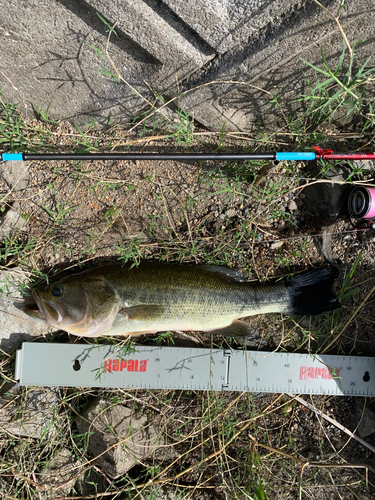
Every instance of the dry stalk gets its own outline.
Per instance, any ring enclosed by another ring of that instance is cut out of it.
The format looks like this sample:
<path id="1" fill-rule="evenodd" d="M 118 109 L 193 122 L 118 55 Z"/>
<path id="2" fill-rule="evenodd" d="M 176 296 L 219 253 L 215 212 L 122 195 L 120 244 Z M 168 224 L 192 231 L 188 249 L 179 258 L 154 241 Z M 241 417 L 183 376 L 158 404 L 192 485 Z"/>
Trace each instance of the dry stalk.
<path id="1" fill-rule="evenodd" d="M 375 469 L 368 465 L 360 463 L 345 464 L 341 464 L 325 462 L 310 462 L 289 454 L 278 449 L 262 443 L 260 443 L 251 436 L 248 436 L 254 440 L 257 446 L 286 457 L 294 461 L 299 464 L 304 468 L 308 466 L 310 467 L 325 468 L 340 468 L 338 469 L 347 468 L 353 468 L 370 470 L 371 472 L 375 473 Z"/>
<path id="2" fill-rule="evenodd" d="M 373 453 L 375 453 L 375 447 L 368 443 L 364 440 L 358 436 L 353 433 L 348 429 L 338 422 L 322 412 L 322 411 L 316 408 L 312 405 L 299 396 L 295 396 L 291 394 L 286 394 L 290 397 L 294 399 L 329 422 L 334 425 L 345 433 L 349 436 L 357 441 L 367 448 Z"/>
<path id="3" fill-rule="evenodd" d="M 0 73 L 8 82 L 17 93 L 24 107 L 25 111 L 25 121 L 27 118 L 27 106 L 19 90 L 18 89 L 6 75 L 1 69 L 0 72 Z"/>
<path id="4" fill-rule="evenodd" d="M 353 52 L 351 46 L 343 29 L 339 21 L 339 16 L 336 16 L 333 14 L 324 6 L 317 0 L 312 0 L 319 6 L 336 22 L 343 37 L 346 45 L 350 53 L 351 57 L 353 57 Z"/>
<path id="5" fill-rule="evenodd" d="M 375 285 L 374 285 L 361 303 L 354 311 L 346 322 L 343 327 L 338 334 L 336 334 L 334 338 L 332 340 L 327 346 L 323 348 L 320 354 L 323 354 L 328 351 L 335 342 L 342 336 L 344 332 L 358 313 L 364 306 L 375 290 Z"/>

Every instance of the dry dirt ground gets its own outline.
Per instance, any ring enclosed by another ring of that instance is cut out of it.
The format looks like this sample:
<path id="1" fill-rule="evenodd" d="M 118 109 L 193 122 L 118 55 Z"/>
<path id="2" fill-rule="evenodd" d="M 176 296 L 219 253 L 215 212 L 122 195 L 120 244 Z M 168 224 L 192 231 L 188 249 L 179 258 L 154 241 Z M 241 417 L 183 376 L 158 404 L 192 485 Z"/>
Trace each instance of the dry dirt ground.
<path id="1" fill-rule="evenodd" d="M 357 291 L 343 303 L 338 319 L 331 314 L 318 317 L 292 318 L 281 315 L 256 316 L 247 320 L 255 333 L 248 343 L 248 349 L 311 352 L 324 349 L 336 333 L 343 332 L 328 352 L 337 354 L 375 356 L 375 311 L 373 294 L 365 300 L 366 296 L 375 284 L 374 266 L 375 236 L 371 231 L 355 230 L 345 214 L 334 221 L 316 215 L 306 204 L 301 185 L 307 182 L 306 165 L 267 164 L 263 162 L 242 163 L 130 161 L 96 162 L 40 162 L 28 162 L 29 184 L 22 192 L 9 193 L 9 188 L 4 182 L 0 189 L 7 197 L 7 207 L 17 200 L 25 223 L 17 240 L 30 243 L 23 253 L 8 255 L 3 265 L 13 266 L 21 262 L 30 270 L 42 271 L 51 277 L 80 263 L 87 267 L 112 258 L 161 260 L 171 262 L 216 263 L 236 268 L 248 274 L 250 278 L 264 280 L 332 262 L 338 269 L 337 292 L 361 252 L 361 257 L 346 291 Z M 175 391 L 135 392 L 128 399 L 147 409 L 157 407 L 162 418 L 166 436 L 181 458 L 174 463 L 165 475 L 169 477 L 177 476 L 185 466 L 198 465 L 174 482 L 189 491 L 196 484 L 215 498 L 235 498 L 247 494 L 250 499 L 260 478 L 269 499 L 292 498 L 336 499 L 375 498 L 375 475 L 359 465 L 375 468 L 375 454 L 296 400 L 290 403 L 287 396 L 233 393 L 204 395 Z M 307 401 L 351 431 L 356 431 L 361 416 L 374 409 L 374 401 L 351 397 L 305 396 Z M 192 334 L 194 345 L 240 347 L 237 342 L 197 332 Z M 131 481 L 145 483 L 149 467 L 167 468 L 174 460 L 152 461 L 129 472 Z M 221 452 L 220 448 L 252 414 L 259 416 Z M 58 125 L 55 142 L 63 147 L 66 135 L 74 132 L 67 125 Z M 214 139 L 206 138 L 191 149 L 212 151 L 217 144 Z M 168 141 L 146 144 L 145 150 L 164 151 L 171 147 Z M 207 409 L 215 403 L 223 409 L 206 425 Z M 375 424 L 372 420 L 373 432 L 364 438 L 370 445 L 375 446 Z M 77 340 L 62 332 L 57 338 L 59 342 L 73 342 Z M 139 342 L 149 345 L 161 336 L 140 337 Z M 173 334 L 176 343 L 186 341 L 185 335 Z M 302 461 L 315 462 L 323 466 L 301 466 Z M 372 180 L 372 173 L 369 169 L 365 180 Z M 242 148 L 240 144 L 232 142 L 228 146 Z M 93 397 L 98 392 L 93 389 L 88 397 Z M 211 454 L 215 454 L 211 460 L 202 460 Z M 175 427 L 182 427 L 178 437 Z M 360 306 L 357 314 L 351 318 L 352 313 Z M 234 429 L 227 428 L 230 420 Z"/>

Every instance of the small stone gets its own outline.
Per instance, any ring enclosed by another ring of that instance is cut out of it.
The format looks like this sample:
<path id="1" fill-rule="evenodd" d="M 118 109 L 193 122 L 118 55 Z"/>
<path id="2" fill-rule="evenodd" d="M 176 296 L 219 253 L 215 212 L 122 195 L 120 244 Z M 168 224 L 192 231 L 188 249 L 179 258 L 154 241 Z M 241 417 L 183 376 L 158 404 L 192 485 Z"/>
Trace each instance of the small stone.
<path id="1" fill-rule="evenodd" d="M 12 402 L 5 399 L 0 400 L 0 435 L 3 429 L 8 433 L 18 436 L 49 439 L 54 434 L 58 431 L 51 423 L 61 403 L 61 397 L 58 388 L 31 388 L 27 393 L 24 405 L 21 412 L 18 405 L 13 405 Z M 20 415 L 19 420 L 15 420 L 16 414 Z M 18 404 L 18 398 L 16 400 Z"/>
<path id="2" fill-rule="evenodd" d="M 311 321 L 309 317 L 305 318 L 303 318 L 300 320 L 299 321 L 300 326 L 304 328 L 310 328 L 311 326 Z"/>
<path id="3" fill-rule="evenodd" d="M 80 433 L 90 433 L 88 440 L 88 448 L 98 464 L 107 475 L 114 479 L 123 475 L 137 463 L 151 456 L 161 443 L 158 434 L 158 430 L 154 424 L 149 424 L 146 417 L 137 415 L 134 410 L 122 405 L 112 405 L 103 399 L 97 398 L 87 408 L 83 414 L 83 418 L 77 417 L 75 422 Z"/>
<path id="4" fill-rule="evenodd" d="M 374 433 L 375 433 L 375 411 L 369 406 L 369 402 L 361 398 L 354 398 L 354 408 L 353 417 L 355 425 L 357 429 L 357 434 L 362 438 L 364 438 Z"/>
<path id="5" fill-rule="evenodd" d="M 39 499 L 47 500 L 54 497 L 65 496 L 69 494 L 76 482 L 81 468 L 80 463 L 76 458 L 73 452 L 65 448 L 59 451 L 52 459 L 48 468 L 43 470 L 43 475 L 41 475 L 38 483 L 41 488 L 39 488 Z"/>
<path id="6" fill-rule="evenodd" d="M 28 185 L 29 181 L 29 174 L 28 169 L 24 161 L 7 161 L 0 164 L 0 175 L 1 177 L 13 192 L 20 191 L 24 190 Z"/>
<path id="7" fill-rule="evenodd" d="M 14 202 L 9 210 L 6 211 L 1 220 L 0 227 L 0 241 L 4 240 L 5 238 L 14 236 L 18 231 L 22 229 L 26 222 L 23 218 L 20 212 L 20 206 L 18 202 Z"/>
<path id="8" fill-rule="evenodd" d="M 282 245 L 285 243 L 282 241 L 276 241 L 274 242 L 270 245 L 271 250 L 272 249 L 276 249 L 282 247 Z"/>
<path id="9" fill-rule="evenodd" d="M 294 211 L 298 209 L 296 202 L 293 200 L 291 200 L 288 205 L 288 207 L 290 211 Z"/>

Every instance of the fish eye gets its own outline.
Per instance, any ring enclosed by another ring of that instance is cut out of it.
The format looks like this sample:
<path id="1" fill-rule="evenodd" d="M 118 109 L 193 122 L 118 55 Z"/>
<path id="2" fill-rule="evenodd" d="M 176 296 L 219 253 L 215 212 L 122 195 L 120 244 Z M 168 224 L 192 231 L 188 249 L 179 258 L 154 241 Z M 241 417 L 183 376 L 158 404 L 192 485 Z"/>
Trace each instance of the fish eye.
<path id="1" fill-rule="evenodd" d="M 61 296 L 63 292 L 62 286 L 60 285 L 55 285 L 52 289 L 52 294 L 57 297 Z"/>

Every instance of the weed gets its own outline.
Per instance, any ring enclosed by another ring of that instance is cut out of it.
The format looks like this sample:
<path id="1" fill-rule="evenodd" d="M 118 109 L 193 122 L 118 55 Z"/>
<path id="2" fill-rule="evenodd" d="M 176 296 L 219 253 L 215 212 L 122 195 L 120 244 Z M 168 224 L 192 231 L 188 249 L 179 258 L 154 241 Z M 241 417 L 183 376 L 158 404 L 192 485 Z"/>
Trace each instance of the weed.
<path id="1" fill-rule="evenodd" d="M 40 204 L 40 205 L 44 211 L 48 214 L 52 221 L 53 225 L 66 223 L 68 219 L 68 214 L 79 207 L 79 205 L 72 205 L 69 201 L 65 206 L 61 206 L 60 202 L 57 196 L 55 198 L 55 210 L 52 210 L 45 206 L 46 205 Z M 54 189 L 55 193 L 56 195 L 56 191 Z"/>
<path id="2" fill-rule="evenodd" d="M 126 264 L 128 262 L 132 262 L 132 266 L 139 264 L 142 257 L 142 254 L 140 250 L 141 237 L 137 238 L 134 238 L 129 241 L 125 239 L 123 241 L 123 245 L 115 247 L 117 251 L 120 255 L 118 258 L 122 265 Z"/>
<path id="3" fill-rule="evenodd" d="M 38 125 L 31 127 L 24 122 L 21 115 L 18 110 L 17 106 L 11 103 L 4 103 L 1 98 L 1 89 L 0 91 L 0 144 L 2 149 L 9 152 L 18 152 L 31 151 L 50 142 L 51 135 L 50 131 L 42 126 Z"/>
<path id="4" fill-rule="evenodd" d="M 177 118 L 171 123 L 172 131 L 169 136 L 172 137 L 176 140 L 177 146 L 183 145 L 187 150 L 193 140 L 194 122 L 191 114 L 183 110 L 177 110 L 176 112 Z"/>
<path id="5" fill-rule="evenodd" d="M 35 238 L 31 238 L 27 240 L 16 235 L 12 236 L 7 236 L 4 238 L 0 247 L 0 257 L 2 264 L 11 267 L 16 263 L 19 265 L 29 265 L 31 255 L 37 250 L 38 246 L 38 240 Z"/>
<path id="6" fill-rule="evenodd" d="M 118 36 L 114 28 L 114 26 L 111 26 L 109 22 L 101 15 L 98 12 L 96 13 L 99 18 L 105 25 L 108 29 L 107 28 L 106 33 L 113 33 L 116 37 Z"/>
<path id="7" fill-rule="evenodd" d="M 155 344 L 159 345 L 166 344 L 174 345 L 175 341 L 174 343 L 173 333 L 169 331 L 165 332 L 158 333 L 154 340 Z"/>
<path id="8" fill-rule="evenodd" d="M 82 140 L 78 141 L 79 140 L 74 140 L 81 148 L 78 149 L 77 153 L 88 153 L 94 151 L 99 151 L 98 143 L 98 139 L 94 139 L 94 143 L 90 142 L 90 141 L 86 135 L 78 125 L 77 124 L 75 125 L 80 134 L 82 138 Z"/>
<path id="9" fill-rule="evenodd" d="M 100 56 L 103 58 L 101 59 L 106 59 L 105 51 L 90 44 L 87 45 L 93 50 L 95 54 L 94 56 L 95 58 Z"/>
<path id="10" fill-rule="evenodd" d="M 218 144 L 214 152 L 221 151 L 230 152 L 230 148 L 227 147 L 223 145 L 223 141 L 227 134 L 225 131 L 226 123 L 225 121 L 221 128 L 220 133 L 219 139 L 218 140 Z"/>
<path id="11" fill-rule="evenodd" d="M 50 103 L 48 106 L 46 110 L 47 111 L 43 111 L 34 103 L 32 103 L 32 105 L 37 115 L 41 121 L 47 123 L 55 124 L 58 123 L 54 120 L 50 119 L 49 115 Z"/>
<path id="12" fill-rule="evenodd" d="M 113 219 L 116 219 L 119 215 L 121 211 L 121 208 L 114 204 L 111 205 L 111 206 L 106 209 L 104 214 L 105 218 L 106 219 L 108 224 L 111 224 Z"/>
<path id="13" fill-rule="evenodd" d="M 101 74 L 106 77 L 111 79 L 114 83 L 119 83 L 120 81 L 119 77 L 116 74 L 109 70 L 104 67 L 105 66 L 100 65 L 101 70 L 100 71 Z"/>
<path id="14" fill-rule="evenodd" d="M 347 48 L 344 43 L 343 50 L 335 68 L 331 69 L 326 59 L 323 48 L 321 50 L 324 69 L 316 66 L 304 60 L 307 65 L 313 69 L 316 81 L 313 84 L 305 74 L 305 77 L 309 85 L 310 93 L 302 96 L 295 101 L 307 104 L 307 108 L 303 116 L 307 120 L 316 127 L 326 122 L 330 123 L 334 118 L 339 109 L 341 116 L 344 112 L 347 120 L 357 114 L 364 119 L 364 129 L 367 129 L 375 124 L 371 99 L 366 97 L 365 86 L 372 81 L 375 75 L 375 68 L 369 66 L 372 55 L 356 70 L 354 68 L 354 57 L 355 45 L 349 58 L 349 63 L 346 70 L 344 68 L 344 62 Z"/>

